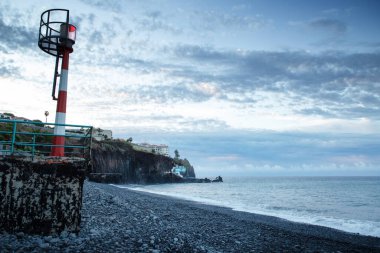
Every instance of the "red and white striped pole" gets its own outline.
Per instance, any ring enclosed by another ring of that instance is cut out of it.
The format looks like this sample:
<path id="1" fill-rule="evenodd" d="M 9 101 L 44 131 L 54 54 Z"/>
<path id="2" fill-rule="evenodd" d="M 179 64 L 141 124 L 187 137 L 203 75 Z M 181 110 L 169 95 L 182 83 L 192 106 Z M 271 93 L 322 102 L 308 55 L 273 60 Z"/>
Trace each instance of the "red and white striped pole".
<path id="1" fill-rule="evenodd" d="M 61 68 L 59 87 L 59 91 L 58 96 L 56 113 L 55 124 L 60 124 L 55 126 L 54 130 L 53 145 L 51 153 L 51 156 L 64 156 L 65 134 L 66 111 L 67 93 L 68 77 L 69 55 L 73 50 L 70 48 L 62 47 L 63 54 Z"/>

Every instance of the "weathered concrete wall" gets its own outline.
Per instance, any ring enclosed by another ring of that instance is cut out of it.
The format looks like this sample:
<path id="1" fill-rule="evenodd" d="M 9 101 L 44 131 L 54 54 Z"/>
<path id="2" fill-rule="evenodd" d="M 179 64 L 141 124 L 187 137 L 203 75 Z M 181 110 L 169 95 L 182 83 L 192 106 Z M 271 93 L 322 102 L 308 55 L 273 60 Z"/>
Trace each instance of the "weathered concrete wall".
<path id="1" fill-rule="evenodd" d="M 80 213 L 82 202 L 82 191 L 86 165 L 84 161 L 76 160 L 41 160 L 33 162 L 25 160 L 13 158 L 0 158 L 0 230 L 4 230 L 10 232 L 21 231 L 29 233 L 46 234 L 52 234 L 59 233 L 63 231 L 74 232 L 79 232 L 81 216 Z"/>

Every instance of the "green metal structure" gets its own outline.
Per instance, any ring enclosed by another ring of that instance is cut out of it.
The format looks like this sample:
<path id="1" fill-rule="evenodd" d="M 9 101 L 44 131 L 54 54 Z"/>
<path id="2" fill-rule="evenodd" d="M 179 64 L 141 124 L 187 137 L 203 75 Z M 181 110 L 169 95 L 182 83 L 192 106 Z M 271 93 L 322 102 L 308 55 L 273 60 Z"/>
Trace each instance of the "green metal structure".
<path id="1" fill-rule="evenodd" d="M 62 124 L 46 123 L 31 121 L 10 120 L 4 119 L 0 119 L 0 156 L 21 156 L 34 158 L 36 156 L 49 156 L 51 152 L 51 148 L 57 146 L 64 147 L 65 151 L 65 157 L 78 157 L 86 159 L 90 159 L 91 146 L 92 140 L 92 126 Z M 54 126 L 66 126 L 65 136 L 65 145 L 53 145 L 52 141 L 54 134 Z"/>

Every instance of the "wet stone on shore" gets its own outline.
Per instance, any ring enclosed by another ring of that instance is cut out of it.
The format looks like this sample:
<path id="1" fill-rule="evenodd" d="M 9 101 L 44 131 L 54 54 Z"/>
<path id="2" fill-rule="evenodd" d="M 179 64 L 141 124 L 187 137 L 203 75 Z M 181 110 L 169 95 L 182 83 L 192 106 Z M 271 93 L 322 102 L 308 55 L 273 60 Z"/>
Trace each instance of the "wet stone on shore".
<path id="1" fill-rule="evenodd" d="M 380 248 L 355 244 L 355 242 L 341 241 L 308 235 L 255 221 L 255 218 L 247 219 L 244 214 L 230 210 L 209 206 L 204 206 L 195 203 L 116 188 L 110 185 L 92 183 L 86 181 L 84 185 L 81 231 L 78 235 L 64 232 L 58 236 L 47 236 L 29 235 L 21 232 L 14 234 L 0 233 L 0 252 L 151 252 L 155 253 L 164 252 L 303 252 L 380 252 Z"/>

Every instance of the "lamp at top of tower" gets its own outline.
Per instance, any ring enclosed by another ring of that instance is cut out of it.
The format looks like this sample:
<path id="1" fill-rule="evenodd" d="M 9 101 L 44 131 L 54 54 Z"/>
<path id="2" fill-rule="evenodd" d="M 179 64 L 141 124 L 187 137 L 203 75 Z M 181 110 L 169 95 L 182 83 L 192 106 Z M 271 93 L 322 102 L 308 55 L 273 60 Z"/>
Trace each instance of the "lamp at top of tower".
<path id="1" fill-rule="evenodd" d="M 61 45 L 62 46 L 66 47 L 71 48 L 74 43 L 75 45 L 76 33 L 76 28 L 74 25 L 70 24 L 62 23 L 60 26 L 60 37 L 59 41 Z"/>

